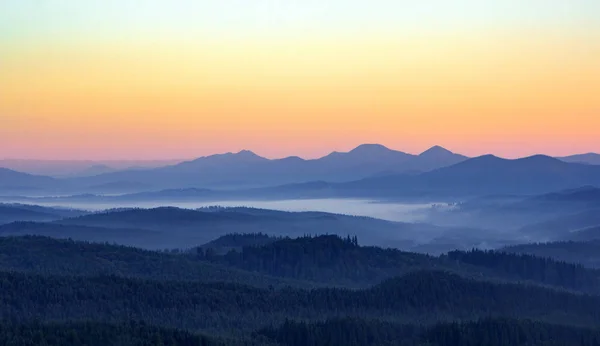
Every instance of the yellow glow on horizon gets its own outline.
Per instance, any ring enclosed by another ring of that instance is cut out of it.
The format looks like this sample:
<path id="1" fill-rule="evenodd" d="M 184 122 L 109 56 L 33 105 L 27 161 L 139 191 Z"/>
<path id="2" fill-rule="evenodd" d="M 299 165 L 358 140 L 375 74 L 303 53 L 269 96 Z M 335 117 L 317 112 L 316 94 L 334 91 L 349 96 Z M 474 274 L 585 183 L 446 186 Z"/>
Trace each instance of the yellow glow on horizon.
<path id="1" fill-rule="evenodd" d="M 51 45 L 17 45 L 3 48 L 0 70 L 0 115 L 8 115 L 9 126 L 0 127 L 0 144 L 16 146 L 33 156 L 32 145 L 23 142 L 31 137 L 47 144 L 47 151 L 66 151 L 78 142 L 78 150 L 100 154 L 123 146 L 128 157 L 149 147 L 156 148 L 156 157 L 195 156 L 217 150 L 254 149 L 270 157 L 299 153 L 309 156 L 363 142 L 378 142 L 409 151 L 435 144 L 445 144 L 458 151 L 478 153 L 478 143 L 531 139 L 543 141 L 550 150 L 577 140 L 586 144 L 600 134 L 600 42 L 588 37 L 533 34 L 524 35 L 510 34 L 458 36 L 454 33 L 449 35 L 305 39 L 285 40 L 228 41 L 156 40 L 133 43 L 64 42 Z M 530 149 L 524 146 L 515 156 Z"/>

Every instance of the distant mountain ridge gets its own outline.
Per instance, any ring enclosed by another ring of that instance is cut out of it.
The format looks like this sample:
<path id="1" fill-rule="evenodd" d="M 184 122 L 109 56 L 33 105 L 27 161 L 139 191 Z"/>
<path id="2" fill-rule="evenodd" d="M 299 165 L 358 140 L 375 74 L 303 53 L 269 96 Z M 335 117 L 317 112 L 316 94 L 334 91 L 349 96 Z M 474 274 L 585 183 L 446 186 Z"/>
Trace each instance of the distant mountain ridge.
<path id="1" fill-rule="evenodd" d="M 169 190 L 173 193 L 179 190 L 199 189 L 187 194 L 188 198 L 202 190 L 206 198 L 224 195 L 210 190 L 243 191 L 236 196 L 265 192 L 274 195 L 285 195 L 302 190 L 300 198 L 328 196 L 374 197 L 428 195 L 468 195 L 500 193 L 536 194 L 588 185 L 600 185 L 599 165 L 566 162 L 565 158 L 558 159 L 542 155 L 538 155 L 517 159 L 503 159 L 490 154 L 472 158 L 454 153 L 440 146 L 435 146 L 417 155 L 391 149 L 379 144 L 363 144 L 347 152 L 334 152 L 317 159 L 304 159 L 294 156 L 278 159 L 267 159 L 247 150 L 234 153 L 216 154 L 157 168 L 132 169 L 88 176 L 59 179 L 31 175 L 6 169 L 0 169 L 0 192 L 13 194 L 22 191 L 28 195 L 27 191 L 40 191 L 40 195 L 49 195 L 48 191 L 57 191 L 57 195 L 94 193 L 99 194 L 114 194 Z M 226 197 L 235 198 L 236 194 L 228 193 Z M 96 167 L 101 170 L 107 167 Z"/>
<path id="2" fill-rule="evenodd" d="M 419 155 L 414 155 L 390 149 L 380 144 L 363 144 L 348 152 L 334 152 L 317 159 L 304 159 L 297 157 L 288 157 L 280 159 L 267 159 L 247 150 L 243 150 L 239 152 L 211 155 L 169 166 L 146 170 L 114 172 L 76 179 L 79 183 L 96 186 L 117 181 L 128 181 L 166 189 L 189 187 L 224 187 L 245 188 L 304 182 L 318 180 L 333 182 L 350 181 L 381 174 L 382 172 L 393 173 L 408 172 L 421 172 L 451 165 L 466 160 L 465 156 L 453 153 L 439 146 L 434 147 Z"/>
<path id="3" fill-rule="evenodd" d="M 361 179 L 344 182 L 335 182 L 323 180 L 314 180 L 302 183 L 281 184 L 262 187 L 222 189 L 217 186 L 213 188 L 176 188 L 158 189 L 137 193 L 132 193 L 114 196 L 88 195 L 84 194 L 62 197 L 26 198 L 13 198 L 12 200 L 30 203 L 67 202 L 114 201 L 127 202 L 144 201 L 205 201 L 309 199 L 332 198 L 403 199 L 409 201 L 437 202 L 444 201 L 458 201 L 479 196 L 502 195 L 526 196 L 554 193 L 561 190 L 562 198 L 578 198 L 577 204 L 569 204 L 578 208 L 582 205 L 596 206 L 598 202 L 596 186 L 600 186 L 600 166 L 571 163 L 567 163 L 551 157 L 538 155 L 520 159 L 504 159 L 491 155 L 486 155 L 462 161 L 457 164 L 422 173 L 400 173 L 380 174 Z M 540 207 L 540 201 L 521 201 L 512 207 Z M 547 207 L 560 207 L 560 201 L 546 201 L 551 195 L 535 197 L 543 199 Z M 240 172 L 252 172 L 251 168 L 238 167 Z M 178 172 L 172 179 L 181 179 L 185 174 Z M 195 175 L 194 169 L 187 174 Z M 566 196 L 574 193 L 578 196 Z M 563 204 L 569 203 L 566 199 Z"/>
<path id="4" fill-rule="evenodd" d="M 88 212 L 82 210 L 61 208 L 53 208 L 34 205 L 18 204 L 8 204 L 0 203 L 0 225 L 17 221 L 53 221 L 65 218 L 84 215 Z"/>
<path id="5" fill-rule="evenodd" d="M 47 160 L 25 159 L 0 159 L 0 166 L 9 169 L 34 175 L 40 175 L 56 177 L 68 177 L 93 175 L 120 170 L 140 168 L 152 168 L 175 164 L 184 161 L 175 159 L 169 160 Z"/>
<path id="6" fill-rule="evenodd" d="M 60 182 L 53 178 L 44 176 L 33 175 L 16 171 L 9 169 L 0 167 L 0 191 L 10 192 L 33 191 L 43 189 L 53 188 L 61 185 Z"/>
<path id="7" fill-rule="evenodd" d="M 4 225 L 0 225 L 0 235 L 39 235 L 92 241 L 109 242 L 155 249 L 174 248 L 188 248 L 195 245 L 201 245 L 224 235 L 244 232 L 279 237 L 285 236 L 296 237 L 308 234 L 335 234 L 345 237 L 350 235 L 362 237 L 364 244 L 409 249 L 431 241 L 445 234 L 468 233 L 481 233 L 481 231 L 464 228 L 441 227 L 424 223 L 412 223 L 396 222 L 366 217 L 319 212 L 291 212 L 241 207 L 207 207 L 194 210 L 171 207 L 160 207 L 151 209 L 128 208 L 114 209 L 93 213 L 83 213 L 72 211 L 62 217 L 42 215 L 34 217 L 27 214 L 16 215 Z M 451 248 L 463 247 L 462 243 Z M 436 245 L 436 249 L 448 247 Z"/>
<path id="8" fill-rule="evenodd" d="M 344 184 L 340 184 L 339 188 L 345 192 L 350 192 L 358 196 L 363 193 L 394 196 L 410 194 L 426 194 L 458 196 L 500 194 L 533 194 L 572 188 L 588 185 L 600 186 L 600 166 L 567 163 L 548 156 L 538 155 L 514 160 L 504 159 L 491 155 L 485 155 L 463 161 L 454 165 L 411 176 L 400 174 L 366 179 Z"/>
<path id="9" fill-rule="evenodd" d="M 584 154 L 580 154 L 563 157 L 559 157 L 557 158 L 563 161 L 573 163 L 580 163 L 594 165 L 600 165 L 600 154 L 594 153 L 588 153 Z"/>

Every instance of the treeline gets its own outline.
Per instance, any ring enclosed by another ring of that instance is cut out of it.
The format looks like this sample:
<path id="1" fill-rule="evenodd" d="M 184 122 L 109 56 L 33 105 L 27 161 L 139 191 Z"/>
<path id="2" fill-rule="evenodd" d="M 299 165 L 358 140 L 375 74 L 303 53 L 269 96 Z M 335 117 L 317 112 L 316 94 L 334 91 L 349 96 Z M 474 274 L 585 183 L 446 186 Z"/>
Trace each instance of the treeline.
<path id="1" fill-rule="evenodd" d="M 76 346 L 84 345 L 89 346 L 166 346 L 170 345 L 203 346 L 227 346 L 242 345 L 241 342 L 225 341 L 180 330 L 163 328 L 146 325 L 145 323 L 133 322 L 112 325 L 103 323 L 91 322 L 44 323 L 36 322 L 21 324 L 5 321 L 0 324 L 0 344 L 7 346 Z"/>
<path id="2" fill-rule="evenodd" d="M 503 319 L 484 319 L 477 321 L 458 323 L 447 323 L 430 326 L 407 325 L 376 320 L 345 318 L 311 323 L 288 320 L 276 327 L 263 328 L 246 337 L 234 338 L 212 337 L 186 331 L 152 326 L 142 322 L 130 321 L 118 324 L 111 324 L 95 322 L 52 322 L 48 323 L 32 322 L 23 324 L 7 321 L 0 323 L 0 344 L 8 346 L 151 346 L 328 346 L 336 345 L 353 346 L 389 346 L 393 345 L 412 346 L 593 346 L 600 345 L 600 330 L 561 326 L 525 320 Z"/>
<path id="3" fill-rule="evenodd" d="M 329 236 L 271 239 L 261 234 L 233 235 L 220 240 L 220 245 L 247 244 L 221 255 L 203 249 L 177 254 L 148 251 L 129 247 L 36 237 L 0 238 L 0 320 L 6 321 L 0 330 L 0 344 L 49 345 L 94 344 L 90 339 L 104 340 L 106 345 L 218 344 L 297 345 L 413 345 L 418 346 L 495 345 L 598 345 L 597 331 L 572 327 L 594 328 L 600 325 L 600 300 L 597 271 L 580 266 L 534 256 L 485 251 L 457 251 L 438 257 L 359 245 L 356 237 Z M 226 340 L 194 334 L 198 332 L 230 338 Z M 461 324 L 451 322 L 483 320 Z"/>
<path id="4" fill-rule="evenodd" d="M 276 328 L 268 328 L 258 331 L 258 335 L 265 336 L 285 346 L 325 346 L 334 345 L 357 346 L 377 346 L 392 345 L 415 346 L 539 346 L 595 346 L 600 345 L 600 329 L 583 329 L 523 320 L 503 319 L 485 319 L 473 322 L 440 324 L 432 327 L 420 327 L 412 325 L 404 325 L 378 321 L 368 321 L 356 319 L 340 319 L 316 323 L 311 323 L 287 321 L 282 325 Z"/>
<path id="5" fill-rule="evenodd" d="M 525 254 L 541 257 L 552 258 L 556 260 L 572 263 L 581 264 L 587 267 L 594 268 L 600 268 L 600 240 L 590 240 L 588 241 L 569 241 L 527 244 L 517 245 L 502 249 L 502 251 L 510 253 Z"/>
<path id="6" fill-rule="evenodd" d="M 285 238 L 272 236 L 258 232 L 260 233 L 233 233 L 222 236 L 206 244 L 196 248 L 191 251 L 193 253 L 198 253 L 204 255 L 205 253 L 209 254 L 209 257 L 216 255 L 222 255 L 227 253 L 232 250 L 240 251 L 243 247 L 256 246 L 264 246 Z"/>
<path id="7" fill-rule="evenodd" d="M 47 321 L 89 320 L 115 323 L 132 320 L 142 320 L 154 325 L 209 331 L 249 331 L 270 324 L 279 324 L 287 318 L 311 320 L 349 316 L 415 323 L 429 323 L 495 316 L 529 318 L 574 325 L 588 326 L 600 324 L 600 297 L 575 294 L 538 287 L 513 284 L 502 284 L 478 281 L 439 271 L 412 272 L 368 289 L 358 290 L 326 288 L 308 290 L 291 288 L 276 290 L 257 288 L 239 284 L 156 281 L 105 276 L 87 278 L 81 277 L 49 277 L 16 273 L 0 273 L 0 319 L 27 321 L 36 319 Z"/>
<path id="8" fill-rule="evenodd" d="M 307 236 L 294 239 L 286 238 L 262 245 L 258 244 L 235 249 L 221 255 L 210 249 L 197 248 L 196 257 L 202 260 L 237 268 L 247 271 L 258 272 L 272 276 L 317 282 L 350 287 L 363 287 L 379 283 L 384 280 L 416 270 L 441 269 L 472 277 L 476 276 L 489 279 L 499 279 L 513 281 L 523 281 L 577 291 L 596 294 L 600 294 L 600 271 L 573 264 L 546 258 L 495 251 L 453 251 L 440 257 L 436 257 L 392 249 L 360 246 L 356 237 L 341 238 L 334 235 L 312 237 Z"/>
<path id="9" fill-rule="evenodd" d="M 299 287 L 313 287 L 310 283 L 287 280 L 249 272 L 210 263 L 206 261 L 200 261 L 189 256 L 140 249 L 134 247 L 49 238 L 38 236 L 24 236 L 20 237 L 0 237 L 0 271 L 15 271 L 47 275 L 89 276 L 110 275 L 157 280 L 212 282 L 239 282 L 259 287 L 285 287 L 291 285 Z"/>
<path id="10" fill-rule="evenodd" d="M 182 253 L 168 253 L 115 245 L 55 239 L 37 236 L 11 237 L 0 237 L 0 270 L 50 275 L 64 275 L 87 276 L 110 275 L 157 280 L 211 282 L 235 282 L 263 288 L 273 287 L 278 288 L 290 286 L 304 288 L 328 286 L 355 288 L 368 287 L 388 279 L 417 270 L 443 270 L 481 279 L 500 279 L 510 281 L 523 281 L 593 294 L 600 294 L 600 271 L 536 256 L 484 251 L 454 251 L 444 256 L 437 257 L 391 249 L 360 246 L 356 237 L 341 238 L 334 236 L 328 236 L 274 239 L 260 233 L 246 236 L 234 234 L 219 240 L 217 245 L 259 242 L 257 244 L 231 249 L 227 253 L 219 254 L 209 248 Z"/>
<path id="11" fill-rule="evenodd" d="M 87 276 L 110 275 L 157 280 L 211 282 L 235 282 L 263 288 L 279 288 L 291 286 L 302 288 L 329 286 L 356 288 L 365 288 L 379 283 L 385 280 L 417 270 L 443 270 L 481 279 L 501 279 L 507 281 L 523 281 L 593 294 L 600 294 L 600 271 L 554 260 L 527 255 L 488 251 L 454 251 L 440 257 L 436 257 L 392 249 L 360 246 L 356 237 L 325 236 L 275 239 L 259 233 L 248 235 L 233 234 L 218 240 L 217 246 L 238 243 L 258 243 L 230 250 L 223 254 L 218 254 L 209 247 L 183 253 L 168 253 L 115 245 L 55 239 L 37 236 L 11 237 L 0 237 L 0 270 L 25 272 L 46 275 L 64 275 Z"/>
<path id="12" fill-rule="evenodd" d="M 463 263 L 470 264 L 485 268 L 491 269 L 495 274 L 501 277 L 530 281 L 547 285 L 560 287 L 578 291 L 593 293 L 597 294 L 600 293 L 600 271 L 583 267 L 583 265 L 563 262 L 549 258 L 537 257 L 525 254 L 516 254 L 497 251 L 493 251 L 471 250 L 472 251 L 452 251 L 447 254 L 448 258 Z"/>
<path id="13" fill-rule="evenodd" d="M 198 248 L 196 256 L 200 259 L 253 272 L 259 272 L 273 276 L 350 286 L 362 286 L 375 284 L 385 279 L 419 269 L 440 269 L 445 267 L 437 258 L 421 254 L 405 252 L 394 249 L 386 249 L 375 247 L 360 247 L 356 237 L 341 238 L 334 235 L 327 235 L 315 237 L 306 236 L 293 239 L 282 239 L 263 246 L 245 246 L 239 251 L 231 251 L 223 255 L 219 255 L 209 249 Z"/>

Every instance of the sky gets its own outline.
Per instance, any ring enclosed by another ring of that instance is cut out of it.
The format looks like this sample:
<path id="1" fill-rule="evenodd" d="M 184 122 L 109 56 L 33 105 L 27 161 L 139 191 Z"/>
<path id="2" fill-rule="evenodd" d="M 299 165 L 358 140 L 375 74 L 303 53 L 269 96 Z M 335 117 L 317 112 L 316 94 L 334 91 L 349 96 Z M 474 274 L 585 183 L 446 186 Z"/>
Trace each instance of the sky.
<path id="1" fill-rule="evenodd" d="M 417 154 L 436 144 L 470 156 L 492 153 L 505 157 L 520 157 L 538 153 L 558 155 L 600 151 L 600 1 L 594 0 L 328 0 L 1 0 L 0 5 L 0 158 L 61 159 L 152 159 L 187 158 L 246 149 L 271 158 L 296 155 L 312 159 L 332 151 L 346 151 L 362 143 L 380 143 L 395 149 Z"/>

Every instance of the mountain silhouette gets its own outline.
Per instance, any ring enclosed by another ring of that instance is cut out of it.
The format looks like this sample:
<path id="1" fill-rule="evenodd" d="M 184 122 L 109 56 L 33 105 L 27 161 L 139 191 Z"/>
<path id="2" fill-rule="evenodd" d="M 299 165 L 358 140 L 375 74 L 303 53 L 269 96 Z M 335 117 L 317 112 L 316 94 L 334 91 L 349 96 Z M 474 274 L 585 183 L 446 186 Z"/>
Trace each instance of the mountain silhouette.
<path id="1" fill-rule="evenodd" d="M 360 196 L 399 196 L 406 195 L 467 196 L 493 194 L 538 194 L 567 189 L 575 188 L 586 185 L 600 185 L 600 166 L 567 163 L 551 157 L 539 155 L 513 160 L 500 158 L 492 155 L 486 155 L 466 160 L 457 164 L 416 175 L 398 174 L 364 179 L 334 186 L 338 194 Z"/>
<path id="2" fill-rule="evenodd" d="M 75 225 L 98 228 L 148 230 L 162 233 L 159 243 L 156 237 L 152 240 L 163 248 L 170 247 L 180 248 L 203 244 L 223 235 L 233 233 L 261 233 L 280 236 L 301 236 L 307 234 L 337 234 L 342 236 L 357 235 L 367 244 L 404 247 L 408 248 L 414 245 L 415 240 L 424 240 L 455 230 L 452 228 L 440 227 L 423 223 L 416 224 L 388 221 L 364 217 L 359 217 L 321 212 L 287 212 L 263 209 L 245 208 L 222 208 L 216 207 L 193 210 L 170 207 L 161 207 L 150 209 L 117 209 L 54 221 L 52 224 L 61 227 L 65 225 Z M 137 246 L 146 246 L 147 242 L 142 238 Z M 108 236 L 103 241 L 111 242 L 116 240 Z M 51 228 L 45 230 L 50 233 Z"/>
<path id="3" fill-rule="evenodd" d="M 53 178 L 35 175 L 19 172 L 9 169 L 0 167 L 0 191 L 9 192 L 19 192 L 37 190 L 45 188 L 57 187 L 57 186 L 61 185 L 59 181 Z"/>
<path id="4" fill-rule="evenodd" d="M 600 167 L 566 163 L 548 156 L 539 155 L 513 160 L 499 158 L 492 155 L 487 155 L 465 161 L 452 166 L 425 173 L 418 178 L 422 187 L 444 190 L 452 190 L 478 194 L 493 193 L 513 193 L 522 194 L 553 191 L 562 189 L 575 188 L 584 185 L 594 185 L 600 183 Z"/>
<path id="5" fill-rule="evenodd" d="M 249 164 L 268 161 L 268 159 L 257 155 L 253 152 L 248 150 L 243 150 L 236 153 L 215 154 L 215 155 L 206 156 L 195 159 L 195 160 L 183 162 L 172 167 L 181 167 L 191 165 L 226 165 L 245 164 Z"/>
<path id="6" fill-rule="evenodd" d="M 415 171 L 421 171 L 421 172 L 433 170 L 439 168 L 453 165 L 464 161 L 468 159 L 468 157 L 458 154 L 456 154 L 440 146 L 436 145 L 416 156 L 412 160 L 408 162 L 407 167 Z"/>
<path id="7" fill-rule="evenodd" d="M 576 163 L 588 164 L 595 165 L 600 165 L 600 154 L 594 153 L 585 153 L 587 154 L 570 155 L 572 156 L 561 157 L 557 158 L 565 162 Z"/>
<path id="8" fill-rule="evenodd" d="M 359 165 L 377 163 L 382 164 L 393 165 L 405 162 L 415 156 L 403 152 L 392 150 L 382 145 L 376 144 L 364 144 L 355 148 L 348 152 L 333 152 L 321 158 L 312 161 L 326 165 L 361 166 Z"/>
<path id="9" fill-rule="evenodd" d="M 421 172 L 446 166 L 464 160 L 464 156 L 455 154 L 438 146 L 418 156 L 390 149 L 380 144 L 363 144 L 347 152 L 334 152 L 317 159 L 304 159 L 292 156 L 280 159 L 267 159 L 247 150 L 234 153 L 229 153 L 207 156 L 161 168 L 118 172 L 78 179 L 78 183 L 90 186 L 96 186 L 117 181 L 124 181 L 139 183 L 151 186 L 153 190 L 194 187 L 207 188 L 247 188 L 262 187 L 319 180 L 331 182 L 345 182 L 378 175 L 410 171 Z"/>
<path id="10" fill-rule="evenodd" d="M 33 205 L 17 204 L 6 204 L 0 203 L 0 224 L 10 223 L 17 221 L 52 221 L 61 219 L 67 217 L 72 217 L 84 215 L 86 212 L 80 210 L 53 208 Z"/>

